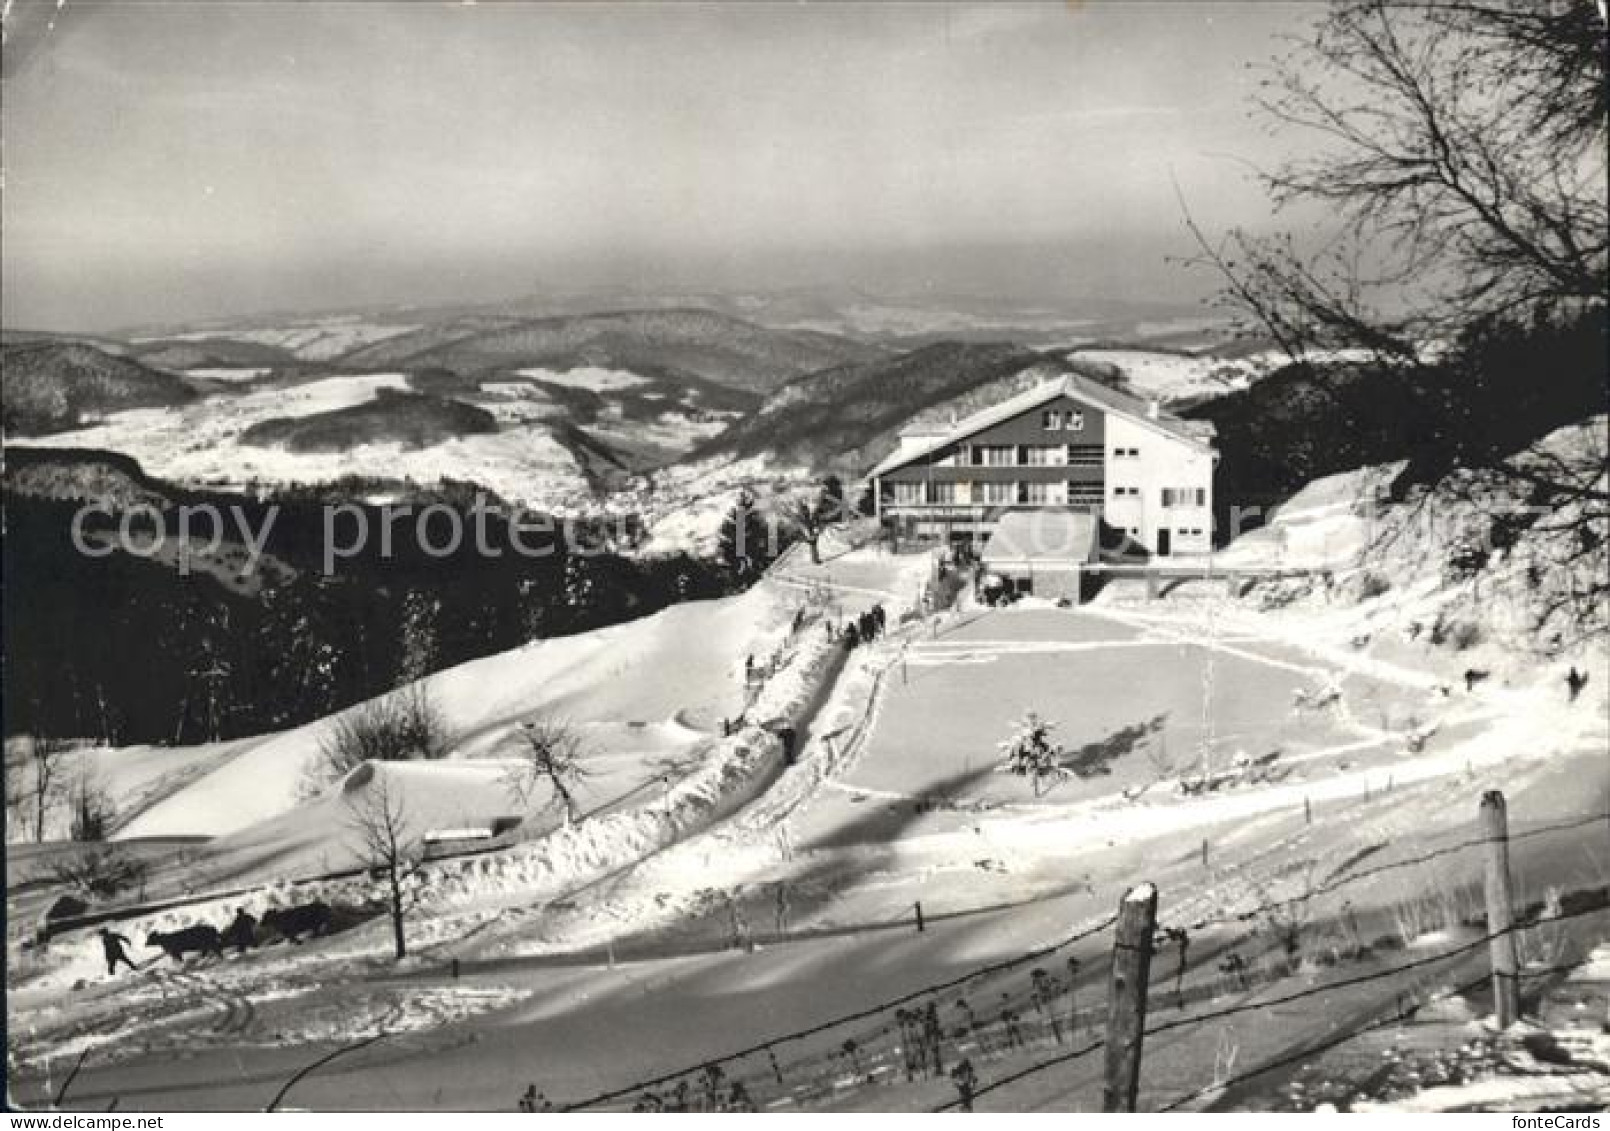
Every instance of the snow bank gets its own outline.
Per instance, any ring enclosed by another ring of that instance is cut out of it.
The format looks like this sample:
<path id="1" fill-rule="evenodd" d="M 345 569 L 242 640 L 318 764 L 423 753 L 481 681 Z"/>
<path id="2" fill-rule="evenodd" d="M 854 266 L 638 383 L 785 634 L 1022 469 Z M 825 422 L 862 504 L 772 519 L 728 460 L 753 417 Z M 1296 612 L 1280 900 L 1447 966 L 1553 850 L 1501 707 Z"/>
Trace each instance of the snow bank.
<path id="1" fill-rule="evenodd" d="M 1431 1087 L 1398 1101 L 1354 1103 L 1350 1110 L 1360 1113 L 1403 1112 L 1428 1113 L 1479 1112 L 1534 1112 L 1561 1109 L 1584 1110 L 1610 1103 L 1610 1078 L 1601 1070 L 1583 1072 L 1559 1072 L 1551 1075 L 1527 1076 L 1499 1075 L 1468 1083 Z"/>
<path id="2" fill-rule="evenodd" d="M 430 871 L 423 886 L 424 897 L 438 905 L 476 903 L 491 894 L 519 893 L 550 898 L 617 871 L 729 818 L 764 793 L 785 767 L 783 745 L 776 734 L 760 725 L 749 725 L 734 736 L 712 740 L 703 767 L 670 788 L 662 797 L 641 805 L 567 827 L 539 841 L 491 855 L 447 863 Z M 781 720 L 802 729 L 843 662 L 844 650 L 818 631 L 810 635 L 787 664 L 767 684 L 750 709 L 749 718 L 764 721 Z"/>
<path id="3" fill-rule="evenodd" d="M 439 672 L 424 681 L 455 742 L 455 756 L 490 757 L 511 755 L 510 737 L 520 721 L 539 711 L 562 716 L 577 724 L 622 723 L 608 735 L 596 734 L 610 749 L 648 747 L 656 754 L 685 749 L 696 735 L 679 726 L 676 734 L 651 733 L 635 724 L 666 725 L 676 718 L 733 717 L 741 706 L 741 672 L 745 654 L 762 652 L 786 627 L 785 595 L 763 584 L 737 597 L 680 604 L 643 618 L 585 633 L 540 641 Z M 219 767 L 153 806 L 119 831 L 119 837 L 231 834 L 291 810 L 299 803 L 298 786 L 334 721 L 358 707 L 263 739 L 239 743 Z"/>

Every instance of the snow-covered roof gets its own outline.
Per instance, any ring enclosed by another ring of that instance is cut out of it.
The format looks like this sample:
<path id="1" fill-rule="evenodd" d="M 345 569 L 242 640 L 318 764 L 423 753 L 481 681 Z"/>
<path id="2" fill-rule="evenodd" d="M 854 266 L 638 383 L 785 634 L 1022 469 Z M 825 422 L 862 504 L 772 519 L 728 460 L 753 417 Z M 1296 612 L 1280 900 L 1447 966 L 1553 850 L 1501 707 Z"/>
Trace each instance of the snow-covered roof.
<path id="1" fill-rule="evenodd" d="M 1094 515 L 1083 510 L 1039 508 L 1009 511 L 1001 517 L 982 552 L 984 565 L 1027 564 L 1039 563 L 1065 565 L 1072 561 L 1094 561 L 1097 549 L 1097 521 Z"/>
<path id="2" fill-rule="evenodd" d="M 926 441 L 909 443 L 887 457 L 866 474 L 868 478 L 874 478 L 938 450 L 967 436 L 1011 419 L 1040 405 L 1064 396 L 1080 401 L 1195 445 L 1210 449 L 1215 430 L 1210 422 L 1187 421 L 1161 410 L 1153 415 L 1148 402 L 1073 373 L 1068 373 L 978 412 L 937 433 L 918 432 L 905 434 L 934 436 Z"/>
<path id="3" fill-rule="evenodd" d="M 473 840 L 490 839 L 495 835 L 493 827 L 490 823 L 481 826 L 453 828 L 431 829 L 424 833 L 423 840 L 427 843 L 458 840 Z"/>
<path id="4" fill-rule="evenodd" d="M 898 435 L 903 438 L 914 437 L 930 437 L 944 435 L 948 435 L 952 429 L 956 427 L 958 423 L 954 416 L 948 421 L 932 420 L 914 422 L 900 429 Z"/>

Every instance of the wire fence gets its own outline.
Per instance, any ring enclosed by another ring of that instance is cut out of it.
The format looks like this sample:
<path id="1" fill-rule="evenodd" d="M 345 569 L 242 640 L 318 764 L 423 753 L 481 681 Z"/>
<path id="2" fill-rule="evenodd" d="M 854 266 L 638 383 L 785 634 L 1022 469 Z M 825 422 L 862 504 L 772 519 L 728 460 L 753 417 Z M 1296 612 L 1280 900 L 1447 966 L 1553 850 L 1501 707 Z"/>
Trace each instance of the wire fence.
<path id="1" fill-rule="evenodd" d="M 1063 1040 L 1077 1023 L 1095 1024 L 1095 1010 L 1079 1010 L 1076 977 L 1080 964 L 1076 957 L 1066 976 L 1051 973 L 1052 959 L 1112 929 L 1115 915 L 1047 946 L 978 967 L 831 1020 L 786 1032 L 699 1064 L 620 1087 L 565 1106 L 570 1111 L 606 1108 L 630 1101 L 635 1110 L 739 1110 L 749 1107 L 807 1106 L 833 1094 L 893 1080 L 944 1079 L 959 1055 L 993 1056 L 1027 1049 L 1031 1040 Z"/>
<path id="2" fill-rule="evenodd" d="M 1260 996 L 1234 1005 L 1155 1023 L 1145 1029 L 1146 1038 L 1184 1029 L 1195 1030 L 1247 1014 L 1263 1014 L 1307 999 L 1320 998 L 1383 980 L 1401 981 L 1407 974 L 1445 966 L 1489 948 L 1494 940 L 1512 932 L 1530 930 L 1606 912 L 1610 905 L 1610 889 L 1601 889 L 1595 898 L 1574 909 L 1528 917 L 1503 931 L 1485 933 L 1456 946 L 1371 972 L 1324 982 L 1282 995 Z M 1340 1045 L 1369 1030 L 1399 1021 L 1410 1012 L 1401 993 L 1394 995 L 1386 1018 L 1346 1029 L 1232 1077 L 1216 1080 L 1185 1095 L 1158 1110 L 1173 1110 L 1256 1077 Z M 1074 1061 L 1105 1046 L 1105 1040 L 1098 1040 L 1085 1047 L 1023 1067 L 932 1109 L 938 1112 L 969 1108 L 980 1097 Z M 1572 970 L 1573 964 L 1526 968 L 1516 973 L 1519 978 L 1534 979 Z M 1458 986 L 1452 993 L 1468 993 L 1490 982 L 1491 974 L 1484 974 Z"/>
<path id="3" fill-rule="evenodd" d="M 980 967 L 832 1019 L 770 1037 L 740 1049 L 569 1103 L 562 1110 L 743 1111 L 852 1105 L 864 1089 L 905 1088 L 897 1100 L 935 1111 L 972 1110 L 976 1102 L 1093 1055 L 1106 1047 L 1108 963 L 1098 945 L 1116 924 L 1116 914 L 1044 947 Z M 1218 916 L 1190 918 L 1184 925 L 1158 925 L 1152 953 L 1163 956 L 1177 946 L 1178 964 L 1150 988 L 1148 1014 L 1175 1014 L 1146 1026 L 1145 1037 L 1215 1026 L 1241 1015 L 1260 1013 L 1381 982 L 1454 969 L 1506 933 L 1525 932 L 1603 912 L 1610 907 L 1610 887 L 1578 892 L 1562 906 L 1521 908 L 1514 926 L 1397 963 L 1268 997 L 1267 990 L 1297 973 L 1296 954 L 1262 926 L 1289 910 L 1389 873 L 1490 846 L 1487 837 L 1476 837 L 1310 883 L 1296 894 Z M 1215 1071 L 1214 1079 L 1169 1101 L 1163 1111 L 1188 1106 L 1405 1016 L 1405 995 L 1400 987 L 1377 1015 L 1231 1077 Z M 1218 959 L 1224 949 L 1187 963 L 1190 936 L 1257 924 L 1234 941 L 1258 936 L 1267 953 L 1261 965 Z M 1608 813 L 1517 830 L 1509 839 L 1520 840 L 1610 823 Z M 1532 964 L 1520 976 L 1534 980 L 1570 967 Z M 1483 975 L 1443 993 L 1465 993 L 1488 980 Z M 1351 957 L 1378 963 L 1382 955 L 1366 946 Z M 1229 996 L 1234 1004 L 1199 1010 Z M 1414 991 L 1408 997 L 1408 1011 L 1419 1007 Z"/>

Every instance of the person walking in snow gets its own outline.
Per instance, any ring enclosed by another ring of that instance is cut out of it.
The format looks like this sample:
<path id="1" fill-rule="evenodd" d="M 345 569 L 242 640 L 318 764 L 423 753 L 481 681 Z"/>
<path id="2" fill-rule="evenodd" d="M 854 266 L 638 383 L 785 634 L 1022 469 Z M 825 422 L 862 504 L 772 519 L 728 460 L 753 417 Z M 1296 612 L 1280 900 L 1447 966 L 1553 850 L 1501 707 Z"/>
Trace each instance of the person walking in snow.
<path id="1" fill-rule="evenodd" d="M 99 934 L 108 966 L 108 976 L 115 974 L 118 961 L 125 963 L 131 971 L 139 969 L 137 965 L 129 958 L 124 949 L 125 946 L 132 945 L 129 939 L 106 928 L 101 928 Z"/>
<path id="2" fill-rule="evenodd" d="M 1566 678 L 1569 695 L 1569 701 L 1574 703 L 1587 683 L 1589 678 L 1587 673 L 1579 672 L 1573 665 Z"/>

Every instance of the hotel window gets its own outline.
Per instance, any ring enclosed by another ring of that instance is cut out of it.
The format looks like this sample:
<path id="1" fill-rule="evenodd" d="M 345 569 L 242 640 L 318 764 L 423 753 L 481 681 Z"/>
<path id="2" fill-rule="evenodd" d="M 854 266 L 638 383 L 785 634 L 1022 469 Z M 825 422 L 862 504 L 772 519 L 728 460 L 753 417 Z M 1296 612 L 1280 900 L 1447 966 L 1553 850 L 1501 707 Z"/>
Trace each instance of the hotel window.
<path id="1" fill-rule="evenodd" d="M 1115 486 L 1112 490 L 1114 498 L 1131 497 L 1139 497 L 1140 492 L 1138 487 L 1128 486 Z"/>
<path id="2" fill-rule="evenodd" d="M 1027 504 L 1044 505 L 1062 502 L 1061 491 L 1062 484 L 1043 482 L 1028 482 L 1020 485 L 1020 501 Z"/>
<path id="3" fill-rule="evenodd" d="M 1060 445 L 1027 445 L 1025 449 L 1026 463 L 1031 466 L 1053 466 L 1065 464 L 1067 455 L 1066 448 Z"/>
<path id="4" fill-rule="evenodd" d="M 1075 445 L 1069 444 L 1067 448 L 1067 462 L 1074 466 L 1101 466 L 1104 461 L 1103 452 L 1099 445 Z"/>
<path id="5" fill-rule="evenodd" d="M 1113 451 L 1114 458 L 1139 458 L 1139 449 L 1134 447 L 1115 447 Z"/>
<path id="6" fill-rule="evenodd" d="M 929 484 L 929 502 L 936 504 L 954 504 L 957 500 L 956 482 L 935 482 Z"/>
<path id="7" fill-rule="evenodd" d="M 1062 426 L 1062 413 L 1055 410 L 1049 410 L 1042 413 L 1042 424 L 1045 429 L 1050 430 L 1059 430 Z"/>
<path id="8" fill-rule="evenodd" d="M 1102 485 L 1098 483 L 1090 483 L 1070 482 L 1066 485 L 1067 501 L 1071 504 L 1099 504 L 1103 501 L 1104 493 Z"/>
<path id="9" fill-rule="evenodd" d="M 1165 508 L 1179 506 L 1206 506 L 1206 490 L 1201 488 L 1163 488 L 1162 493 L 1162 504 Z"/>
<path id="10" fill-rule="evenodd" d="M 892 489 L 890 499 L 894 504 L 920 504 L 923 500 L 922 484 L 914 482 L 896 482 L 891 485 Z"/>
<path id="11" fill-rule="evenodd" d="M 1007 504 L 1013 502 L 1016 497 L 1015 484 L 1004 482 L 987 482 L 977 485 L 982 491 L 982 501 L 987 504 Z"/>
<path id="12" fill-rule="evenodd" d="M 1012 445 L 981 445 L 973 448 L 974 458 L 974 464 L 978 466 L 1012 466 L 1017 463 L 1016 452 L 1016 447 Z"/>
<path id="13" fill-rule="evenodd" d="M 1084 427 L 1084 414 L 1079 411 L 1070 411 L 1065 416 L 1063 425 L 1066 431 L 1082 431 Z"/>

